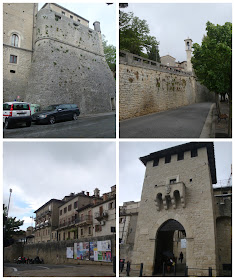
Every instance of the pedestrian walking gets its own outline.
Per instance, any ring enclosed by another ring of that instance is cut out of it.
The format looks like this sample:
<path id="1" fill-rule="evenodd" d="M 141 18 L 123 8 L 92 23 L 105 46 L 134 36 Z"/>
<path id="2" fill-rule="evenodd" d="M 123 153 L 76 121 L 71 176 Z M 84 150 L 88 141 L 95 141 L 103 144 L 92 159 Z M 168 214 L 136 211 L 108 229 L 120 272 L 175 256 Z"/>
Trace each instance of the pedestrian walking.
<path id="1" fill-rule="evenodd" d="M 181 251 L 179 259 L 181 262 L 182 264 L 183 259 L 183 255 L 182 251 Z"/>

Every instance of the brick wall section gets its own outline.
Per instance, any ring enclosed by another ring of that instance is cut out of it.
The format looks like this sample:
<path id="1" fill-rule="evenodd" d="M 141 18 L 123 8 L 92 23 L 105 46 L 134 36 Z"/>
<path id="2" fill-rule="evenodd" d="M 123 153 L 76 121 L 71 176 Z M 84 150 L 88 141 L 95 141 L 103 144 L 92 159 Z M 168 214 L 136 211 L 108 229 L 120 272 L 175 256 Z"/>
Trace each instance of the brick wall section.
<path id="1" fill-rule="evenodd" d="M 120 57 L 119 74 L 119 112 L 120 120 L 122 120 L 154 113 L 189 105 L 197 102 L 214 101 L 214 94 L 210 93 L 208 89 L 198 83 L 192 73 L 177 70 L 173 68 L 127 53 L 123 52 L 124 57 Z"/>
<path id="2" fill-rule="evenodd" d="M 133 258 L 133 263 L 144 263 L 144 275 L 151 276 L 154 269 L 155 259 L 155 241 L 159 227 L 165 222 L 170 219 L 174 219 L 182 224 L 186 232 L 187 239 L 186 260 L 188 267 L 193 268 L 203 268 L 208 269 L 208 267 L 216 268 L 216 253 L 215 242 L 216 238 L 212 191 L 212 184 L 208 161 L 206 148 L 200 148 L 198 151 L 198 156 L 191 158 L 190 152 L 184 152 L 184 160 L 177 161 L 177 155 L 172 155 L 170 163 L 165 164 L 165 158 L 160 158 L 158 166 L 153 166 L 153 161 L 149 161 L 146 166 L 146 170 L 142 193 L 141 201 L 138 218 Z M 185 195 L 186 205 L 184 209 L 180 203 L 175 210 L 170 203 L 168 211 L 163 208 L 158 212 L 155 201 L 157 193 L 157 187 L 154 186 L 166 185 L 166 178 L 179 175 L 179 181 L 184 183 L 186 187 Z M 198 276 L 206 275 L 208 271 L 199 270 L 194 273 Z M 212 274 L 215 275 L 215 270 Z"/>

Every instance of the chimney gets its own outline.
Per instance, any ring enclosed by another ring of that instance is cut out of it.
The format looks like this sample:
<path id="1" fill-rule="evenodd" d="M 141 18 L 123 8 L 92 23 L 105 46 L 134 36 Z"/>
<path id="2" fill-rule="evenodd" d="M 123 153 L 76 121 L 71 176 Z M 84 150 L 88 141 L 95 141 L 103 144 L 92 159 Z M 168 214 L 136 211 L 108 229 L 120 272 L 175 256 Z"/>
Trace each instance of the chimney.
<path id="1" fill-rule="evenodd" d="M 89 196 L 89 192 L 87 192 L 87 196 Z"/>
<path id="2" fill-rule="evenodd" d="M 95 31 L 100 32 L 101 32 L 100 26 L 100 22 L 99 21 L 95 21 L 93 24 L 94 28 Z"/>
<path id="3" fill-rule="evenodd" d="M 103 194 L 103 201 L 106 201 L 108 199 L 108 195 L 107 194 Z"/>

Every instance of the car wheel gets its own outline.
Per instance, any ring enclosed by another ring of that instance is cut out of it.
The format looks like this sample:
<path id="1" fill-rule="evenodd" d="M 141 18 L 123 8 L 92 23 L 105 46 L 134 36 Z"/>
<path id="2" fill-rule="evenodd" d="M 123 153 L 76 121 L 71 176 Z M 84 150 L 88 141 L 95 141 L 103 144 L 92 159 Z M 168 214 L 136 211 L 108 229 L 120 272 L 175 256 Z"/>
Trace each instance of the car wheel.
<path id="1" fill-rule="evenodd" d="M 29 121 L 30 122 L 26 122 L 26 127 L 30 127 L 31 126 L 31 122 Z"/>
<path id="2" fill-rule="evenodd" d="M 77 120 L 78 118 L 77 114 L 75 112 L 73 115 L 73 119 L 72 117 L 73 120 Z"/>
<path id="3" fill-rule="evenodd" d="M 55 117 L 53 116 L 52 115 L 49 119 L 49 124 L 54 124 L 55 122 Z"/>
<path id="4" fill-rule="evenodd" d="M 10 127 L 10 125 L 8 119 L 6 119 L 5 122 L 5 129 L 11 128 Z"/>

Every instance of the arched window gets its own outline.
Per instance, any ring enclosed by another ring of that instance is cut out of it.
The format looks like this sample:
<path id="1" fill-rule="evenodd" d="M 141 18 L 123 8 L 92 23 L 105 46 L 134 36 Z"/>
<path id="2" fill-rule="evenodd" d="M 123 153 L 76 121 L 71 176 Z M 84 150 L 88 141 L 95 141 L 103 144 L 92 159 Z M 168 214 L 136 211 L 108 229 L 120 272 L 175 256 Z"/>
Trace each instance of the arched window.
<path id="1" fill-rule="evenodd" d="M 17 34 L 13 34 L 11 38 L 11 45 L 17 47 L 18 47 L 19 41 L 19 36 Z"/>

